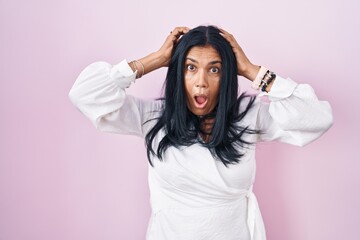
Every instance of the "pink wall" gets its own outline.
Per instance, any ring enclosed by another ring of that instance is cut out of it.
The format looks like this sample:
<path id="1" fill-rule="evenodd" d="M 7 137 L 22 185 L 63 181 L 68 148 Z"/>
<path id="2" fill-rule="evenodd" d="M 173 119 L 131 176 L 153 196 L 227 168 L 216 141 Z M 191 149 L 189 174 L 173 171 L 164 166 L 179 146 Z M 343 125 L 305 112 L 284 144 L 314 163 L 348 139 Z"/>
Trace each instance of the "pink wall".
<path id="1" fill-rule="evenodd" d="M 124 58 L 131 59 L 138 58 L 157 49 L 174 26 L 185 25 L 192 27 L 202 24 L 214 24 L 224 27 L 235 35 L 253 62 L 265 65 L 284 76 L 289 76 L 298 81 L 310 83 L 318 93 L 319 98 L 329 100 L 333 107 L 335 119 L 334 127 L 320 139 L 307 147 L 301 148 L 275 143 L 260 144 L 258 150 L 258 174 L 255 188 L 266 223 L 269 240 L 360 240 L 359 224 L 360 220 L 359 198 L 360 160 L 358 156 L 359 112 L 359 61 L 360 51 L 359 2 L 355 0 L 341 1 L 326 0 L 290 1 L 282 0 L 264 1 L 204 1 L 182 0 L 177 4 L 166 0 L 138 1 L 110 0 L 105 1 L 73 0 L 52 1 L 40 0 L 0 0 L 0 107 L 1 111 L 0 142 L 0 240 L 55 240 L 144 239 L 149 214 L 148 193 L 146 178 L 147 164 L 142 140 L 132 137 L 99 133 L 70 103 L 67 94 L 79 72 L 89 63 L 100 59 L 116 63 Z M 147 76 L 130 89 L 130 93 L 146 97 L 158 96 L 164 76 L 164 69 Z M 240 80 L 245 89 L 250 85 L 246 80 Z"/>

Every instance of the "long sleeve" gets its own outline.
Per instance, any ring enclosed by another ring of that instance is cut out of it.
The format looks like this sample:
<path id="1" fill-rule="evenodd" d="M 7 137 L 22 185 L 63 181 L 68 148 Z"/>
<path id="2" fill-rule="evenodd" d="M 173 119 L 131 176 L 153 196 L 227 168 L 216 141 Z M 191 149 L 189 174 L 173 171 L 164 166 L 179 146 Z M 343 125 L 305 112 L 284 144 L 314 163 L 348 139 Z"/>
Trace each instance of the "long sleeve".
<path id="1" fill-rule="evenodd" d="M 105 62 L 96 62 L 86 67 L 79 75 L 69 93 L 69 97 L 74 105 L 93 123 L 96 128 L 102 131 L 125 134 L 130 134 L 140 136 L 144 136 L 149 129 L 152 121 L 148 123 L 144 124 L 147 120 L 152 119 L 161 108 L 161 101 L 147 101 L 135 98 L 126 94 L 124 89 L 131 85 L 135 80 L 136 72 L 134 73 L 125 60 L 114 66 Z"/>
<path id="2" fill-rule="evenodd" d="M 259 135 L 261 141 L 267 141 L 276 140 L 299 146 L 303 146 L 313 141 L 319 137 L 330 128 L 333 122 L 332 110 L 330 104 L 325 101 L 319 101 L 312 88 L 306 84 L 298 84 L 290 79 L 285 79 L 277 76 L 270 92 L 262 95 L 268 95 L 270 103 L 261 102 L 257 118 L 257 127 L 264 133 Z"/>

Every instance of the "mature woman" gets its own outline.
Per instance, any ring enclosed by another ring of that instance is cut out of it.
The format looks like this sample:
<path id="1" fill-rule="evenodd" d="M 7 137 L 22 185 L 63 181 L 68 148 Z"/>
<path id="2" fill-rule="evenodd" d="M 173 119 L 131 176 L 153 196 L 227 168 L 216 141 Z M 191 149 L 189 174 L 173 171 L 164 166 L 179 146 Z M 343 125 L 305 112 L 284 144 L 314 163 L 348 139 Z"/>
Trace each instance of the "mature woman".
<path id="1" fill-rule="evenodd" d="M 319 101 L 310 85 L 298 84 L 290 79 L 284 79 L 264 67 L 260 67 L 251 63 L 233 36 L 224 30 L 211 26 L 201 26 L 191 30 L 185 27 L 178 27 L 173 30 L 159 50 L 141 59 L 129 62 L 125 60 L 113 66 L 105 62 L 96 62 L 85 68 L 79 76 L 69 94 L 72 101 L 93 123 L 99 130 L 117 133 L 138 135 L 145 138 L 149 163 L 149 183 L 151 195 L 152 214 L 147 233 L 147 240 L 208 240 L 213 239 L 236 240 L 262 240 L 266 239 L 264 226 L 255 196 L 252 191 L 255 175 L 255 142 L 277 140 L 296 145 L 302 146 L 321 136 L 332 124 L 331 106 L 326 102 Z M 168 67 L 165 85 L 165 95 L 161 100 L 145 101 L 125 94 L 124 89 L 146 74 L 161 67 Z M 252 81 L 252 87 L 268 96 L 270 103 L 263 102 L 254 96 L 238 95 L 238 74 Z"/>

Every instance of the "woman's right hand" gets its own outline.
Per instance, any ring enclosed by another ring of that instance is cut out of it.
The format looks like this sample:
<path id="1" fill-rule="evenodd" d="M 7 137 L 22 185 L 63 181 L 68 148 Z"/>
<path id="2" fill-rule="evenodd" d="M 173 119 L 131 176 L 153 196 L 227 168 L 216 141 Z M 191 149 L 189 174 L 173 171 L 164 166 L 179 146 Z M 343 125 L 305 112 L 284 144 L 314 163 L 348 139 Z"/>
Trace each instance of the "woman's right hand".
<path id="1" fill-rule="evenodd" d="M 168 67 L 173 51 L 175 45 L 179 40 L 182 35 L 186 33 L 190 30 L 188 27 L 177 27 L 172 31 L 171 31 L 169 36 L 168 36 L 163 44 L 159 50 L 148 55 L 142 58 L 137 61 L 133 61 L 129 63 L 129 65 L 135 73 L 137 69 L 139 73 L 136 77 L 139 78 L 146 74 L 162 67 Z"/>
<path id="2" fill-rule="evenodd" d="M 171 57 L 172 57 L 173 49 L 175 45 L 179 40 L 182 35 L 186 33 L 191 29 L 187 27 L 175 27 L 170 33 L 170 34 L 166 39 L 162 46 L 161 47 L 158 51 L 159 56 L 161 57 L 161 67 L 167 67 L 169 64 Z"/>

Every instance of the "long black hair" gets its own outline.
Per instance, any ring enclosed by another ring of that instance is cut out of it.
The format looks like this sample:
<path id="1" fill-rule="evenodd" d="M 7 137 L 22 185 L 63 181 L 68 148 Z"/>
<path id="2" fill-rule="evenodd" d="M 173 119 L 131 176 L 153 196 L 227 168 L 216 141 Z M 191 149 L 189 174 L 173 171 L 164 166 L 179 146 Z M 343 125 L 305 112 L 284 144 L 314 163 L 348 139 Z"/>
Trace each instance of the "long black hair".
<path id="1" fill-rule="evenodd" d="M 152 166 L 151 156 L 155 156 L 162 160 L 163 153 L 170 147 L 190 146 L 195 143 L 200 143 L 210 151 L 215 158 L 221 160 L 226 167 L 229 164 L 238 163 L 244 154 L 242 149 L 253 143 L 244 140 L 244 134 L 256 134 L 260 132 L 239 124 L 253 104 L 255 97 L 247 96 L 243 94 L 238 97 L 238 84 L 236 59 L 231 47 L 227 40 L 219 34 L 219 29 L 213 26 L 200 26 L 191 30 L 187 33 L 183 35 L 175 47 L 169 65 L 164 86 L 165 91 L 163 100 L 165 104 L 159 118 L 152 120 L 157 120 L 156 124 L 147 134 L 145 138 L 148 160 Z M 222 63 L 221 83 L 217 106 L 214 111 L 206 116 L 197 116 L 188 110 L 186 102 L 186 97 L 184 83 L 184 69 L 185 59 L 190 49 L 195 46 L 212 46 L 220 55 Z M 211 133 L 205 132 L 201 127 L 204 119 L 214 118 Z M 154 139 L 161 129 L 165 130 L 165 135 L 159 143 L 155 151 L 153 144 Z M 246 97 L 250 98 L 245 109 L 240 110 L 240 102 Z M 209 142 L 204 142 L 199 138 L 199 134 L 210 134 Z"/>

